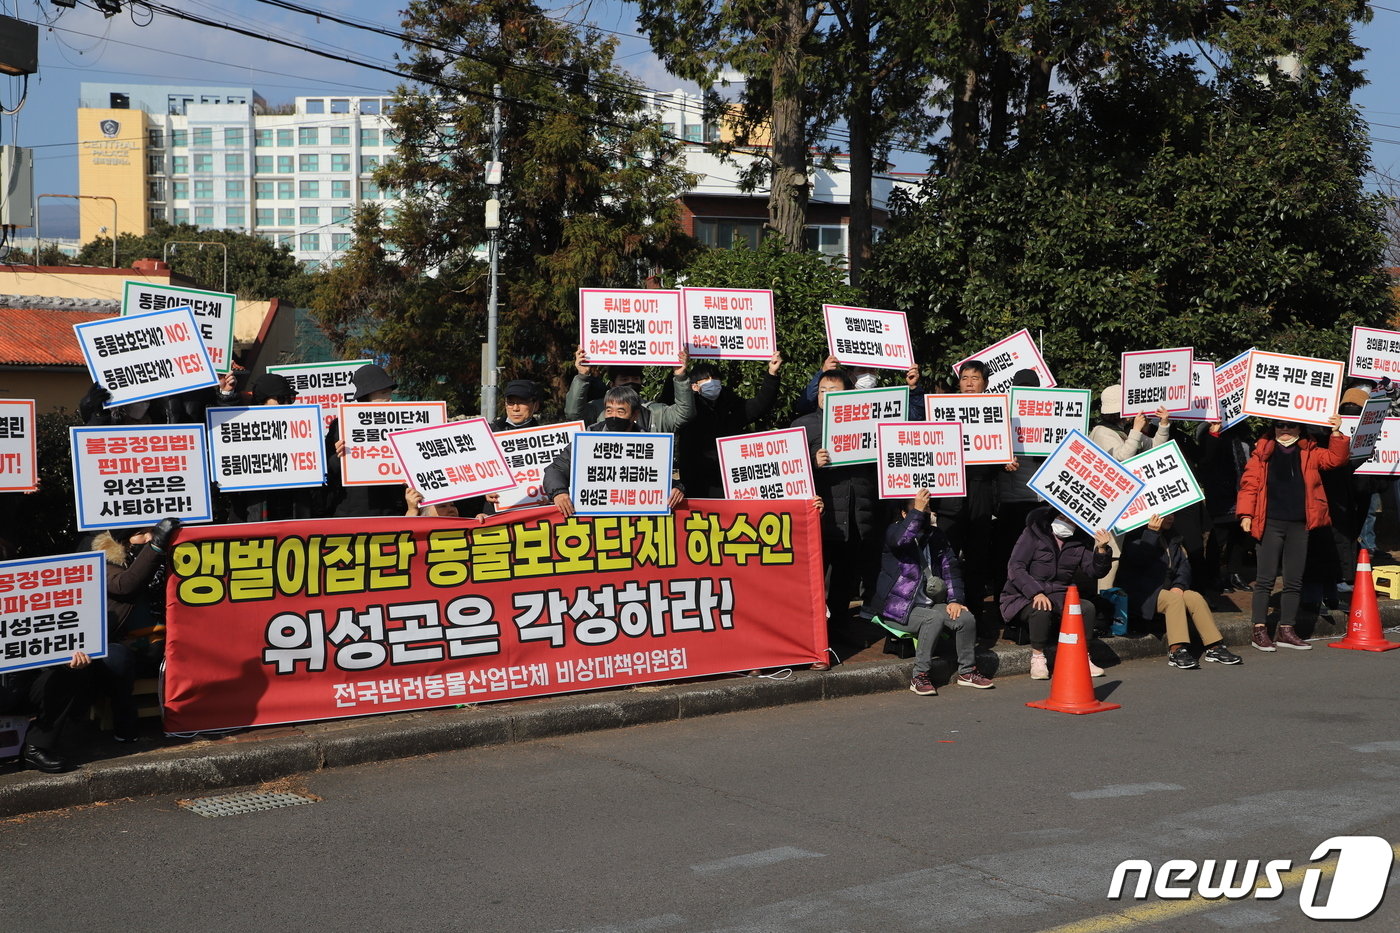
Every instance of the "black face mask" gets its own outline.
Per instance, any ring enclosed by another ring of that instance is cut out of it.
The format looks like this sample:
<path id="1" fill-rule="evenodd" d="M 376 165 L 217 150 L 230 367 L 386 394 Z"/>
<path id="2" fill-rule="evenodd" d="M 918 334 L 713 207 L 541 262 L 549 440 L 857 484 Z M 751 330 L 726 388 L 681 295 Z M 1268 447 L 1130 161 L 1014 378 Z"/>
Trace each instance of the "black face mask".
<path id="1" fill-rule="evenodd" d="M 604 420 L 605 430 L 611 432 L 625 432 L 634 430 L 634 426 L 632 420 L 628 418 L 609 417 Z"/>

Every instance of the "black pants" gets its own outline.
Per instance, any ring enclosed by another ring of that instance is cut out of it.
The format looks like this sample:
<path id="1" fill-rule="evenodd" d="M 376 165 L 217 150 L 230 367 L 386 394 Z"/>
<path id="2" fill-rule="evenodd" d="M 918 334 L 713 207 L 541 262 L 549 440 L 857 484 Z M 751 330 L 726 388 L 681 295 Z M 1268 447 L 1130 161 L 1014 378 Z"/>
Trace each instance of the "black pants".
<path id="1" fill-rule="evenodd" d="M 1046 610 L 1039 610 L 1028 604 L 1017 616 L 1017 623 L 1028 627 L 1030 644 L 1033 650 L 1043 652 L 1049 643 L 1051 630 L 1059 623 L 1063 613 L 1063 607 Z M 1093 637 L 1096 623 L 1096 610 L 1091 600 L 1081 598 L 1082 617 L 1086 640 Z"/>
<path id="2" fill-rule="evenodd" d="M 1252 595 L 1252 620 L 1255 625 L 1265 624 L 1271 592 L 1276 578 L 1282 569 L 1283 586 L 1280 598 L 1280 624 L 1293 625 L 1297 618 L 1308 547 L 1309 536 L 1305 521 L 1282 521 L 1267 519 L 1256 549 L 1257 561 L 1257 574 Z"/>
<path id="3" fill-rule="evenodd" d="M 26 712 L 34 717 L 26 737 L 26 743 L 40 749 L 51 750 L 57 745 L 65 728 L 75 715 L 84 709 L 91 701 L 89 670 L 75 670 L 66 666 L 58 666 L 16 672 L 6 675 L 9 696 L 19 699 L 17 712 Z"/>

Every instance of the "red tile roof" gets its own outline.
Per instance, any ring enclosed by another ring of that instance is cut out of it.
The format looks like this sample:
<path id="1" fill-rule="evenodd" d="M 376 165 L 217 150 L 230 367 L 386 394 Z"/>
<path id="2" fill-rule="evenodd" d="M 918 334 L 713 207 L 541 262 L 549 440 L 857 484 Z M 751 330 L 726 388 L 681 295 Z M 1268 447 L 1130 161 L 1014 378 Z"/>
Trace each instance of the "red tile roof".
<path id="1" fill-rule="evenodd" d="M 85 368 L 85 362 L 73 329 L 74 324 L 114 317 L 111 313 L 81 311 L 0 308 L 0 366 L 68 366 Z"/>

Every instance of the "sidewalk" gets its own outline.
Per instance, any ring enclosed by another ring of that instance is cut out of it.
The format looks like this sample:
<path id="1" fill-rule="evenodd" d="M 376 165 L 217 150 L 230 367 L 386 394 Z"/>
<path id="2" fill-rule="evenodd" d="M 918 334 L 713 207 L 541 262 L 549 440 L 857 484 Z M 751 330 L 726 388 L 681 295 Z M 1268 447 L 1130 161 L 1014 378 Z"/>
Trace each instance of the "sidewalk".
<path id="1" fill-rule="evenodd" d="M 576 733 L 908 688 L 913 663 L 884 655 L 882 640 L 826 672 L 796 671 L 787 679 L 731 675 L 562 696 L 367 717 L 294 726 L 253 728 L 224 738 L 189 740 L 165 737 L 154 731 L 139 745 L 118 745 L 106 737 L 95 738 L 85 750 L 87 762 L 74 772 L 54 776 L 0 764 L 0 817 L 152 794 L 197 793 L 228 787 L 253 785 L 304 772 L 460 749 L 513 743 Z M 1157 636 L 1107 638 L 1092 643 L 1093 657 L 1106 669 L 1131 659 L 1165 658 L 1165 646 Z M 979 668 L 994 678 L 1028 674 L 1030 648 L 1000 641 L 993 649 L 979 651 Z M 1237 611 L 1218 611 L 1215 618 L 1227 643 L 1243 653 L 1249 639 L 1250 622 L 1237 608 L 1247 605 L 1248 593 L 1221 596 L 1221 610 L 1233 595 Z M 1312 632 L 1300 623 L 1300 635 L 1322 637 L 1343 634 L 1346 623 L 1345 606 L 1321 617 Z M 1400 602 L 1381 600 L 1382 622 L 1387 627 L 1400 624 Z M 935 662 L 934 681 L 941 687 L 952 673 L 947 661 Z"/>

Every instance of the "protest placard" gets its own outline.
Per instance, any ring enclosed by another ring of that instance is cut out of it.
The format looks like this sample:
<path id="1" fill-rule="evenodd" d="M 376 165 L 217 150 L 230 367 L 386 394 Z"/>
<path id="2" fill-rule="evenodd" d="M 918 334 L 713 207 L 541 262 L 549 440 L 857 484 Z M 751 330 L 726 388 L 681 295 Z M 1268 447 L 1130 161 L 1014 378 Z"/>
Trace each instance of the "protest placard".
<path id="1" fill-rule="evenodd" d="M 1400 477 L 1400 419 L 1387 419 L 1381 422 L 1380 430 L 1374 439 L 1371 453 L 1367 459 L 1356 467 L 1354 473 L 1360 475 Z M 1344 417 L 1344 424 L 1348 420 Z"/>
<path id="2" fill-rule="evenodd" d="M 1074 431 L 1087 434 L 1092 394 L 1088 389 L 1013 387 L 1010 394 L 1012 451 L 1014 455 L 1044 456 L 1050 454 Z"/>
<path id="3" fill-rule="evenodd" d="M 831 466 L 858 463 L 874 463 L 877 458 L 877 425 L 881 422 L 902 422 L 908 419 L 909 391 L 906 387 L 828 392 L 823 401 L 823 447 L 829 455 Z"/>
<path id="4" fill-rule="evenodd" d="M 99 552 L 84 553 L 0 562 L 0 673 L 67 663 L 75 652 L 81 651 L 96 659 L 107 655 L 106 622 L 107 613 L 105 556 Z"/>
<path id="5" fill-rule="evenodd" d="M 581 420 L 502 431 L 495 435 L 515 485 L 513 489 L 501 490 L 496 506 L 497 511 L 545 504 L 550 501 L 543 491 L 543 473 L 559 453 L 565 449 L 585 426 Z"/>
<path id="6" fill-rule="evenodd" d="M 1012 460 L 1009 395 L 1002 393 L 981 394 L 929 394 L 925 396 L 925 419 L 930 422 L 955 421 L 962 423 L 965 465 L 1007 464 Z"/>
<path id="7" fill-rule="evenodd" d="M 443 424 L 390 432 L 389 437 L 408 484 L 423 495 L 421 505 L 426 506 L 513 488 L 515 484 L 505 463 L 500 447 L 485 418 L 477 417 Z"/>
<path id="8" fill-rule="evenodd" d="M 1212 423 L 1220 421 L 1220 412 L 1216 392 L 1216 371 L 1213 362 L 1196 360 L 1192 365 L 1191 406 L 1188 410 L 1171 414 L 1172 420 Z"/>
<path id="9" fill-rule="evenodd" d="M 187 307 L 93 321 L 72 325 L 93 380 L 111 393 L 103 405 L 108 408 L 216 385 L 218 380 L 192 313 Z"/>
<path id="10" fill-rule="evenodd" d="M 1245 415 L 1310 424 L 1327 425 L 1337 410 L 1341 392 L 1344 364 L 1336 361 L 1255 350 L 1251 352 L 1242 407 Z"/>
<path id="11" fill-rule="evenodd" d="M 1170 413 L 1189 411 L 1192 403 L 1192 374 L 1194 354 L 1193 347 L 1123 352 L 1121 356 L 1120 383 L 1122 391 L 1122 403 L 1121 414 L 1125 417 L 1156 412 L 1160 408 L 1164 408 Z"/>
<path id="12" fill-rule="evenodd" d="M 760 289 L 705 288 L 681 288 L 684 310 L 686 347 L 691 359 L 769 360 L 777 348 L 772 290 Z"/>
<path id="13" fill-rule="evenodd" d="M 1122 465 L 1145 484 L 1142 490 L 1129 504 L 1114 524 L 1114 531 L 1120 535 L 1146 524 L 1154 514 L 1166 516 L 1203 500 L 1205 495 L 1175 440 L 1152 448 L 1123 461 Z"/>
<path id="14" fill-rule="evenodd" d="M 288 380 L 297 394 L 297 403 L 318 404 L 322 409 L 323 435 L 338 416 L 340 404 L 354 402 L 353 374 L 362 367 L 369 364 L 372 360 L 354 360 L 314 363 L 305 363 L 268 366 L 265 372 L 282 376 Z"/>
<path id="15" fill-rule="evenodd" d="M 37 490 L 35 401 L 31 400 L 0 399 L 0 492 L 31 492 Z"/>
<path id="16" fill-rule="evenodd" d="M 928 422 L 880 423 L 877 427 L 879 497 L 883 499 L 907 499 L 921 489 L 928 489 L 932 497 L 954 497 L 966 495 L 962 427 L 960 423 L 953 421 Z"/>
<path id="17" fill-rule="evenodd" d="M 232 365 L 233 327 L 236 311 L 236 296 L 232 294 L 129 280 L 125 283 L 120 313 L 125 316 L 186 306 L 193 313 L 200 336 L 205 345 L 216 373 L 230 372 Z"/>
<path id="18" fill-rule="evenodd" d="M 1360 415 L 1342 415 L 1343 428 L 1350 437 L 1350 458 L 1366 460 L 1372 456 L 1383 429 L 1390 402 L 1389 396 L 1383 393 L 1377 393 L 1370 396 Z"/>
<path id="19" fill-rule="evenodd" d="M 823 308 L 829 350 L 842 365 L 905 370 L 914 365 L 912 347 L 906 314 L 902 312 L 824 304 Z"/>
<path id="20" fill-rule="evenodd" d="M 1400 379 L 1400 331 L 1353 326 L 1349 355 L 1349 373 L 1354 377 L 1378 380 L 1383 378 Z"/>
<path id="21" fill-rule="evenodd" d="M 774 500 L 787 498 L 810 499 L 816 496 L 806 432 L 801 428 L 786 429 L 720 438 L 717 442 L 725 498 L 737 500 L 753 499 Z"/>
<path id="22" fill-rule="evenodd" d="M 674 434 L 665 433 L 606 432 L 579 432 L 575 437 L 572 449 L 570 496 L 579 515 L 658 515 L 668 513 L 672 484 Z"/>
<path id="23" fill-rule="evenodd" d="M 1243 407 L 1247 379 L 1249 372 L 1250 355 L 1255 351 L 1250 348 L 1215 370 L 1215 381 L 1219 418 L 1223 429 L 1227 429 L 1245 418 Z"/>
<path id="24" fill-rule="evenodd" d="M 1030 369 L 1036 372 L 1042 388 L 1053 387 L 1057 384 L 1036 343 L 1026 328 L 976 353 L 964 358 L 954 365 L 953 373 L 956 378 L 962 365 L 973 360 L 982 362 L 988 369 L 987 392 L 1003 392 L 1008 390 L 1016 372 L 1022 369 Z"/>
<path id="25" fill-rule="evenodd" d="M 292 404 L 249 407 L 213 407 L 206 410 L 210 449 L 210 479 L 225 492 L 322 486 L 325 482 L 324 443 L 321 430 L 321 413 L 318 405 Z"/>
<path id="26" fill-rule="evenodd" d="M 1089 533 L 1110 529 L 1145 485 L 1142 481 L 1080 431 L 1074 430 L 1053 450 L 1027 484 L 1032 491 Z"/>
<path id="27" fill-rule="evenodd" d="M 652 365 L 675 366 L 679 364 L 683 338 L 680 293 L 672 290 L 582 288 L 579 292 L 580 341 L 587 362 L 594 365 Z"/>
<path id="28" fill-rule="evenodd" d="M 206 462 L 206 429 L 204 425 L 151 425 L 119 427 L 71 427 L 70 437 L 78 531 L 154 525 L 165 517 L 174 517 L 188 523 L 212 520 L 211 498 Z"/>
<path id="29" fill-rule="evenodd" d="M 340 405 L 340 439 L 344 441 L 344 454 L 341 464 L 342 485 L 359 486 L 405 484 L 406 479 L 389 438 L 390 433 L 418 427 L 441 425 L 447 422 L 446 402 L 442 401 L 410 402 L 349 403 Z"/>

